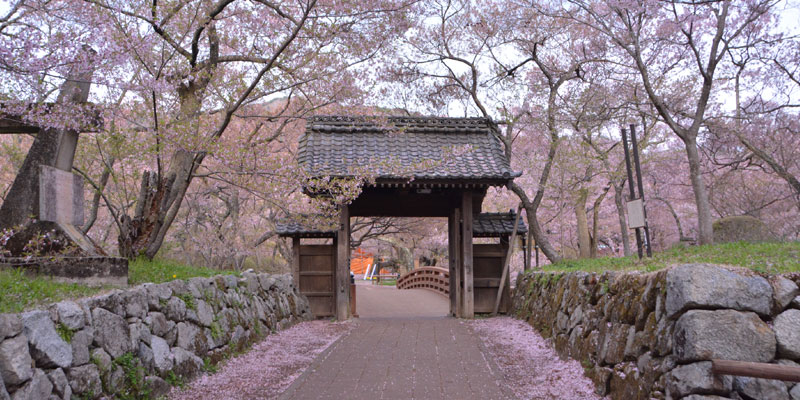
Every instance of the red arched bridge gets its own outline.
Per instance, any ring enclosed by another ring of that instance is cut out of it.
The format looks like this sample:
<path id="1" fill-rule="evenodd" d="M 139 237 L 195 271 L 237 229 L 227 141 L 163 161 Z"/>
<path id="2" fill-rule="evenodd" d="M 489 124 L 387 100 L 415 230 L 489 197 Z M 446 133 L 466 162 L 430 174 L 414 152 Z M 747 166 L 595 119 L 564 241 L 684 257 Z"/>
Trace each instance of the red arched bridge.
<path id="1" fill-rule="evenodd" d="M 445 268 L 435 267 L 424 267 L 415 269 L 397 279 L 397 289 L 407 289 L 420 288 L 430 290 L 449 298 L 449 289 L 450 283 L 449 270 Z"/>

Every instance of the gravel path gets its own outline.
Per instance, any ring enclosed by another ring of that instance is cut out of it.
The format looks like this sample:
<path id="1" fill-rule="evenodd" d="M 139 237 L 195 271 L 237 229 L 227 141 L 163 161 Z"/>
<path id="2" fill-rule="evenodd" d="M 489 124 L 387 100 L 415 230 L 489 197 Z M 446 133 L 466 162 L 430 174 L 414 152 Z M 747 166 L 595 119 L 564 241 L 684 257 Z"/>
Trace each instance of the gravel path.
<path id="1" fill-rule="evenodd" d="M 168 398 L 175 400 L 271 399 L 276 398 L 311 364 L 314 358 L 352 328 L 353 323 L 334 323 L 327 321 L 310 321 L 300 323 L 290 328 L 267 337 L 245 354 L 231 359 L 222 365 L 217 373 L 203 376 L 192 382 L 183 390 L 173 389 Z"/>
<path id="2" fill-rule="evenodd" d="M 481 339 L 502 372 L 504 382 L 518 399 L 541 399 L 588 400 L 601 399 L 594 391 L 594 385 L 584 374 L 583 368 L 578 361 L 572 360 L 562 361 L 549 342 L 541 337 L 534 329 L 524 322 L 508 317 L 498 317 L 466 322 Z"/>

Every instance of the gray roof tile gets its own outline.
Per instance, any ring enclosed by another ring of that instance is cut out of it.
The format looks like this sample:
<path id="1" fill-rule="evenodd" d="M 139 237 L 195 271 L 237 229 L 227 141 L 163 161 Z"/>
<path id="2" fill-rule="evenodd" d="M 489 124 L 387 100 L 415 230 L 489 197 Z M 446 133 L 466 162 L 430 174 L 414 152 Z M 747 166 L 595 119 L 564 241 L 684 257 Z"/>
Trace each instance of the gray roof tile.
<path id="1" fill-rule="evenodd" d="M 291 218 L 276 223 L 276 233 L 282 237 L 320 238 L 334 238 L 337 234 L 336 229 L 325 226 L 325 224 L 318 222 L 325 218 L 317 215 L 297 215 Z"/>
<path id="2" fill-rule="evenodd" d="M 505 235 L 511 235 L 513 231 L 514 222 L 516 218 L 516 213 L 512 211 L 508 213 L 481 213 L 473 220 L 473 237 L 497 237 Z M 517 231 L 518 235 L 527 233 L 528 229 L 523 219 L 520 219 Z"/>
<path id="3" fill-rule="evenodd" d="M 498 139 L 493 136 L 491 120 L 480 118 L 396 117 L 365 117 L 319 116 L 308 119 L 305 134 L 301 137 L 298 161 L 312 177 L 334 176 L 339 177 L 356 176 L 359 169 L 367 169 L 379 179 L 413 178 L 419 180 L 483 180 L 503 184 L 520 174 L 512 171 Z"/>

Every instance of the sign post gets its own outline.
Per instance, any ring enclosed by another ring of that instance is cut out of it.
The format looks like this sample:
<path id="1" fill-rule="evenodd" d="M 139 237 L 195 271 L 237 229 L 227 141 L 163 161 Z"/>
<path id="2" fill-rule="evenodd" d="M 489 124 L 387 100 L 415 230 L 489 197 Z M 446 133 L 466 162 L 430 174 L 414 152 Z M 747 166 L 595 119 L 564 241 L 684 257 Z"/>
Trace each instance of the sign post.
<path id="1" fill-rule="evenodd" d="M 643 186 L 638 151 L 638 146 L 635 134 L 635 128 L 633 124 L 630 125 L 632 146 L 637 178 L 637 185 L 639 192 L 639 196 L 637 197 L 634 183 L 626 131 L 624 127 L 621 130 L 628 184 L 630 192 L 630 198 L 627 204 L 628 220 L 628 227 L 635 230 L 638 256 L 640 260 L 644 254 L 644 246 L 646 245 L 647 256 L 652 258 L 652 249 L 650 243 L 649 230 L 647 224 L 646 212 L 643 193 Z M 640 229 L 644 229 L 644 243 Z"/>

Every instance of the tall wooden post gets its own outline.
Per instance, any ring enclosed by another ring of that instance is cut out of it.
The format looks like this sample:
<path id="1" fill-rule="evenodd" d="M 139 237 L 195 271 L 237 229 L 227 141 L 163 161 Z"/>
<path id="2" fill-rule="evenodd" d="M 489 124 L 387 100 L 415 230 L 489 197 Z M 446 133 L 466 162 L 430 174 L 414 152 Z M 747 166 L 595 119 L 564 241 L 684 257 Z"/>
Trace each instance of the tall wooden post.
<path id="1" fill-rule="evenodd" d="M 462 194 L 462 205 L 461 210 L 462 216 L 461 232 L 463 275 L 463 291 L 462 295 L 463 299 L 462 318 L 474 318 L 474 296 L 473 273 L 473 200 L 471 191 L 464 191 Z"/>
<path id="2" fill-rule="evenodd" d="M 460 317 L 462 312 L 461 308 L 462 304 L 461 297 L 461 272 L 460 231 L 460 208 L 454 208 L 451 212 L 448 219 L 448 244 L 450 291 L 450 314 L 455 317 Z"/>
<path id="3" fill-rule="evenodd" d="M 292 249 L 293 253 L 292 260 L 292 273 L 295 287 L 299 290 L 300 288 L 300 237 L 292 237 Z"/>
<path id="4" fill-rule="evenodd" d="M 337 235 L 337 259 L 335 279 L 336 285 L 336 315 L 338 320 L 343 321 L 348 319 L 350 315 L 349 305 L 350 303 L 350 273 L 350 262 L 349 258 L 350 254 L 350 227 L 349 208 L 346 204 L 340 207 L 340 214 L 339 227 Z"/>
<path id="5" fill-rule="evenodd" d="M 630 192 L 630 200 L 636 199 L 635 184 L 632 171 L 626 132 L 625 128 L 621 128 L 621 132 L 626 168 L 628 184 Z M 635 228 L 635 235 L 637 244 L 638 258 L 642 260 L 643 254 L 643 247 L 642 238 L 639 229 Z M 623 233 L 627 235 L 627 232 Z"/>
<path id="6" fill-rule="evenodd" d="M 644 204 L 645 199 L 644 196 L 644 190 L 642 180 L 642 176 L 639 157 L 639 153 L 636 135 L 635 132 L 635 125 L 630 124 L 630 130 L 632 149 L 634 159 L 635 169 L 637 177 L 637 184 L 639 196 L 643 202 L 643 214 L 645 222 L 644 231 L 646 250 L 648 257 L 652 257 L 652 250 L 648 225 L 647 220 L 646 207 Z"/>

